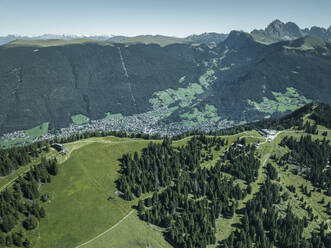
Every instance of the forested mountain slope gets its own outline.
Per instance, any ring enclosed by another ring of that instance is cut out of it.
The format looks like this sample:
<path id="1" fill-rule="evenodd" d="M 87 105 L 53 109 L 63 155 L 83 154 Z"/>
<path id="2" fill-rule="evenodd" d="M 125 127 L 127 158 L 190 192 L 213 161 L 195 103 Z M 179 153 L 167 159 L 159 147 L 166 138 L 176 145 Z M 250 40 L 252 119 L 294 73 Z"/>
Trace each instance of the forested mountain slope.
<path id="1" fill-rule="evenodd" d="M 292 41 L 284 41 L 270 45 L 264 45 L 255 41 L 248 33 L 232 31 L 224 42 L 219 43 L 216 47 L 203 44 L 173 44 L 161 47 L 155 44 L 121 44 L 110 42 L 83 40 L 16 41 L 0 47 L 0 133 L 4 134 L 18 130 L 26 130 L 47 123 L 48 130 L 54 132 L 71 124 L 85 124 L 84 129 L 89 131 L 109 129 L 172 135 L 192 129 L 213 130 L 285 114 L 311 101 L 318 101 L 330 103 L 331 87 L 330 81 L 331 75 L 330 43 L 320 38 L 307 37 Z M 74 127 L 61 132 L 65 135 L 79 130 Z M 8 135 L 13 139 L 22 137 Z M 22 136 L 29 136 L 29 132 L 25 132 Z"/>
<path id="2" fill-rule="evenodd" d="M 250 246 L 268 248 L 318 247 L 327 248 L 331 245 L 330 225 L 331 177 L 330 165 L 331 153 L 331 131 L 327 126 L 330 121 L 330 106 L 323 104 L 310 104 L 280 119 L 264 121 L 247 125 L 246 131 L 238 132 L 238 127 L 228 130 L 228 135 L 211 135 L 201 134 L 192 136 L 157 139 L 147 135 L 128 136 L 124 132 L 101 133 L 87 133 L 55 140 L 64 144 L 69 153 L 58 154 L 46 141 L 20 148 L 1 150 L 0 160 L 12 162 L 11 173 L 1 170 L 3 176 L 0 180 L 0 247 L 92 247 L 96 248 L 113 247 L 165 247 L 169 248 L 186 247 L 245 247 Z M 5 168 L 3 162 L 0 169 Z"/>

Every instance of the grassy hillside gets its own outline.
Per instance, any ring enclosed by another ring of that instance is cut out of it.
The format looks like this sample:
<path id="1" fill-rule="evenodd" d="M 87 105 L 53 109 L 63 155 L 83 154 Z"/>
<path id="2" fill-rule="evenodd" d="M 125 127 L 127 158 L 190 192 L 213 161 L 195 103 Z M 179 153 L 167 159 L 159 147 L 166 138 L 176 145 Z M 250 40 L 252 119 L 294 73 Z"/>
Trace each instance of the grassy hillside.
<path id="1" fill-rule="evenodd" d="M 138 217 L 138 200 L 150 198 L 153 192 L 146 193 L 131 201 L 127 201 L 122 198 L 116 183 L 121 174 L 121 159 L 124 154 L 129 153 L 139 152 L 151 142 L 160 143 L 160 140 L 148 140 L 113 137 L 100 137 L 79 140 L 65 145 L 71 150 L 67 156 L 58 155 L 53 149 L 42 154 L 49 158 L 56 156 L 61 163 L 58 175 L 53 177 L 51 183 L 39 185 L 40 196 L 47 193 L 50 198 L 42 205 L 46 211 L 46 216 L 35 229 L 26 232 L 32 243 L 32 247 L 38 248 L 47 247 L 53 248 L 62 247 L 85 248 L 125 247 L 144 248 L 148 247 L 159 248 L 175 247 L 165 239 L 167 228 L 153 225 L 142 220 Z M 206 143 L 201 146 L 200 166 L 210 171 L 221 161 L 221 168 L 230 162 L 222 160 L 227 152 L 234 147 L 239 148 L 250 144 L 258 147 L 254 154 L 260 161 L 256 180 L 250 183 L 251 191 L 244 197 L 236 202 L 235 211 L 231 217 L 220 215 L 215 222 L 215 233 L 216 243 L 208 246 L 208 248 L 220 248 L 219 243 L 227 239 L 236 230 L 242 228 L 241 223 L 244 211 L 248 204 L 261 190 L 262 185 L 267 181 L 267 165 L 271 164 L 278 174 L 277 178 L 272 179 L 272 183 L 281 188 L 281 200 L 273 205 L 281 217 L 285 216 L 288 206 L 292 209 L 295 216 L 301 219 L 307 218 L 308 222 L 303 231 L 302 238 L 307 239 L 311 237 L 313 233 L 317 233 L 321 224 L 328 224 L 330 217 L 328 205 L 331 201 L 331 197 L 325 188 L 321 188 L 313 184 L 311 180 L 298 172 L 298 165 L 287 159 L 285 164 L 280 163 L 282 157 L 290 151 L 288 147 L 280 144 L 285 137 L 292 137 L 299 141 L 301 137 L 311 136 L 312 140 L 323 139 L 331 140 L 331 130 L 322 125 L 316 125 L 317 132 L 313 134 L 307 133 L 305 128 L 293 127 L 277 132 L 274 136 L 265 138 L 256 130 L 247 131 L 236 134 L 217 137 L 222 145 L 217 147 L 216 143 Z M 308 105 L 299 111 L 302 119 L 297 116 L 295 118 L 311 124 L 329 123 L 328 113 L 330 108 L 326 105 Z M 1 191 L 9 186 L 13 180 L 29 170 L 30 165 L 38 162 L 37 160 L 6 177 L 0 179 Z M 248 187 L 247 181 L 239 178 L 230 172 L 221 172 L 228 178 L 233 178 L 234 185 L 238 185 L 241 190 L 246 191 Z M 194 136 L 190 136 L 173 142 L 174 152 L 188 144 Z M 307 192 L 302 191 L 302 186 L 307 187 Z M 330 235 L 330 230 L 325 230 L 325 235 Z M 213 136 L 204 136 L 212 141 Z M 160 188 L 161 192 L 166 188 Z"/>
<path id="2" fill-rule="evenodd" d="M 172 247 L 169 243 L 165 241 L 163 236 L 161 232 L 157 228 L 147 224 L 141 221 L 137 215 L 136 211 L 135 211 L 127 217 L 120 225 L 94 240 L 85 245 L 80 246 L 86 248 L 96 248 L 120 247 L 141 248 L 149 247 L 158 248 L 170 248 Z"/>
<path id="3" fill-rule="evenodd" d="M 140 140 L 131 140 L 112 138 L 104 139 L 92 139 L 85 141 L 79 141 L 68 145 L 69 148 L 74 150 L 67 161 L 61 165 L 60 173 L 50 184 L 41 187 L 41 193 L 50 193 L 50 200 L 45 206 L 47 214 L 47 220 L 41 222 L 39 228 L 34 230 L 32 235 L 33 239 L 36 243 L 35 247 L 73 247 L 85 242 L 93 238 L 115 224 L 130 212 L 134 203 L 125 201 L 116 195 L 116 187 L 115 182 L 117 175 L 119 159 L 123 153 L 128 152 L 139 151 L 148 144 L 148 141 Z M 62 230 L 70 230 L 70 232 L 65 232 Z"/>
<path id="4" fill-rule="evenodd" d="M 148 246 L 155 247 L 173 247 L 165 241 L 160 228 L 155 226 L 146 224 L 137 217 L 137 212 L 131 207 L 136 206 L 137 201 L 126 201 L 115 195 L 116 189 L 115 181 L 118 177 L 119 164 L 118 160 L 123 153 L 138 151 L 147 146 L 149 141 L 124 139 L 108 137 L 106 138 L 93 138 L 72 143 L 67 146 L 74 150 L 67 161 L 62 164 L 60 173 L 51 184 L 42 187 L 40 191 L 51 193 L 51 200 L 46 205 L 47 221 L 42 221 L 39 228 L 35 230 L 33 236 L 37 247 L 61 247 L 68 244 L 72 247 L 135 247 L 143 248 Z M 302 177 L 293 173 L 293 166 L 289 165 L 287 169 L 281 168 L 269 157 L 282 155 L 287 151 L 278 145 L 285 136 L 301 137 L 308 134 L 292 130 L 284 130 L 278 134 L 276 138 L 271 143 L 265 142 L 263 137 L 255 131 L 246 132 L 235 135 L 223 136 L 227 144 L 218 151 L 212 149 L 213 159 L 208 161 L 203 161 L 201 166 L 209 168 L 215 165 L 219 158 L 230 145 L 237 140 L 245 138 L 248 143 L 261 143 L 261 147 L 258 151 L 261 157 L 262 166 L 259 171 L 258 179 L 252 185 L 252 192 L 242 200 L 238 202 L 238 209 L 232 218 L 219 218 L 216 223 L 217 229 L 216 240 L 220 241 L 226 239 L 232 231 L 236 229 L 242 215 L 239 210 L 244 208 L 248 200 L 252 199 L 254 193 L 259 191 L 259 185 L 266 180 L 265 169 L 266 164 L 270 162 L 275 166 L 279 175 L 280 181 L 275 182 L 283 187 L 289 196 L 288 200 L 280 203 L 277 207 L 285 211 L 287 205 L 291 204 L 297 216 L 301 218 L 308 215 L 307 209 L 303 207 L 301 198 L 313 209 L 313 213 L 316 219 L 310 222 L 304 232 L 304 237 L 310 237 L 312 231 L 318 228 L 318 223 L 325 223 L 329 217 L 322 199 L 326 202 L 331 202 L 331 197 L 325 196 L 323 191 L 319 191 L 308 181 Z M 299 188 L 301 184 L 307 185 L 313 192 L 311 198 L 301 192 Z M 177 147 L 185 145 L 192 137 L 176 141 L 172 144 Z M 322 131 L 327 129 L 323 126 L 319 126 L 320 131 L 318 135 L 313 135 L 314 138 L 323 138 Z M 294 185 L 297 193 L 293 193 L 286 188 Z M 245 189 L 245 181 L 235 180 Z M 329 131 L 327 138 L 331 140 L 331 135 Z M 70 232 L 63 232 L 63 230 L 70 230 Z"/>
<path id="5" fill-rule="evenodd" d="M 76 114 L 78 115 L 71 116 L 71 118 L 74 124 L 79 125 L 87 123 L 90 120 L 87 117 L 81 114 Z"/>

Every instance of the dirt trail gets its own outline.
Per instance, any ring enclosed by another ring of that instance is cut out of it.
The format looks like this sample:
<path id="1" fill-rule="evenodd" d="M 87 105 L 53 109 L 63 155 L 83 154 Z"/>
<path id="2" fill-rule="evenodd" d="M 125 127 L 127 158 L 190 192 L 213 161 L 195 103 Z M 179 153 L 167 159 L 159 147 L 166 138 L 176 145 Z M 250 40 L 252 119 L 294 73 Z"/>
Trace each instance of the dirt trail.
<path id="1" fill-rule="evenodd" d="M 76 248 L 82 247 L 90 243 L 99 238 L 108 232 L 115 228 L 119 225 L 127 218 L 133 213 L 135 212 L 135 210 L 131 210 L 130 212 L 114 225 L 112 226 L 108 229 L 103 232 L 95 237 L 84 243 L 75 247 Z"/>

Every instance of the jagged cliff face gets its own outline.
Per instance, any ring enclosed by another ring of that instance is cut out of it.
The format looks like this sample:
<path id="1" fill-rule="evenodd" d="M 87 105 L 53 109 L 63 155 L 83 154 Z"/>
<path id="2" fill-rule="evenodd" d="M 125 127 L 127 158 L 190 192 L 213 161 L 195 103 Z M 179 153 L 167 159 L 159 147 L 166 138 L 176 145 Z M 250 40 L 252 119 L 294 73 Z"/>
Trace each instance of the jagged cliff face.
<path id="1" fill-rule="evenodd" d="M 265 30 L 266 34 L 270 36 L 277 40 L 283 40 L 281 39 L 290 40 L 299 38 L 303 35 L 300 29 L 295 23 L 291 22 L 289 22 L 285 24 L 278 20 L 276 20 L 269 24 L 268 26 Z"/>
<path id="2" fill-rule="evenodd" d="M 279 20 L 275 20 L 268 25 L 264 30 L 253 30 L 251 33 L 254 38 L 258 41 L 266 43 L 272 43 L 284 40 L 292 40 L 300 38 L 305 36 L 309 36 L 320 37 L 331 41 L 331 33 L 330 28 L 328 29 L 317 27 L 314 26 L 310 28 L 300 29 L 295 23 L 291 22 L 284 23 Z"/>
<path id="3" fill-rule="evenodd" d="M 267 46 L 254 41 L 251 35 L 241 32 L 231 32 L 228 38 L 217 46 L 182 44 L 175 44 L 167 46 L 135 44 L 128 45 L 105 42 L 87 42 L 63 44 L 19 44 L 15 43 L 0 47 L 0 133 L 4 133 L 31 128 L 45 122 L 50 122 L 50 130 L 65 127 L 72 123 L 71 117 L 77 114 L 82 114 L 93 120 L 105 118 L 106 113 L 120 113 L 125 116 L 131 116 L 135 114 L 149 113 L 157 121 L 154 127 L 160 124 L 168 126 L 176 123 L 176 127 L 195 128 L 212 126 L 218 128 L 256 120 L 274 115 L 280 115 L 314 100 L 331 103 L 331 69 L 330 44 L 322 39 L 308 38 L 283 42 Z M 164 114 L 160 113 L 159 109 L 167 109 Z"/>

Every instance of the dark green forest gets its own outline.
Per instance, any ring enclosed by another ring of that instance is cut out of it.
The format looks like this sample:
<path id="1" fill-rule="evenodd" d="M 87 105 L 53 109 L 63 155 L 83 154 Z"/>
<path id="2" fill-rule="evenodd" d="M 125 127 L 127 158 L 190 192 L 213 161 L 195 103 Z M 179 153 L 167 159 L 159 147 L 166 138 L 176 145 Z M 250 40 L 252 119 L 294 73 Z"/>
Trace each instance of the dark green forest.
<path id="1" fill-rule="evenodd" d="M 138 208 L 140 218 L 145 221 L 161 227 L 166 230 L 164 234 L 169 243 L 176 247 L 205 247 L 209 244 L 215 244 L 215 222 L 220 216 L 231 219 L 238 206 L 238 200 L 242 199 L 251 192 L 250 184 L 256 180 L 260 162 L 254 146 L 245 143 L 245 139 L 235 141 L 214 166 L 209 169 L 200 167 L 200 162 L 205 159 L 201 156 L 204 150 L 215 149 L 225 141 L 215 137 L 211 138 L 201 135 L 193 138 L 184 146 L 178 148 L 173 148 L 169 139 L 165 139 L 162 144 L 150 144 L 148 148 L 144 149 L 141 155 L 137 153 L 123 155 L 122 162 L 121 176 L 118 182 L 118 187 L 126 200 L 131 200 L 135 197 L 140 197 L 143 193 L 153 192 L 153 196 L 139 201 Z M 314 232 L 312 238 L 304 239 L 302 235 L 303 230 L 309 220 L 305 218 L 301 219 L 295 216 L 289 204 L 285 216 L 277 212 L 275 205 L 280 203 L 282 187 L 272 182 L 278 177 L 277 172 L 271 164 L 267 164 L 266 169 L 267 179 L 253 199 L 248 202 L 242 211 L 244 216 L 238 229 L 231 233 L 230 237 L 221 243 L 218 247 L 252 247 L 271 248 L 275 246 L 284 248 L 307 247 L 330 247 L 330 235 L 325 235 L 326 226 L 322 225 L 319 232 Z M 240 188 L 234 181 L 235 177 L 246 181 L 246 190 Z M 225 176 L 222 172 L 230 173 L 233 177 Z M 327 145 L 330 150 L 330 147 L 326 142 L 318 145 Z M 320 159 L 318 154 L 313 153 L 312 157 L 316 156 Z"/>
<path id="2" fill-rule="evenodd" d="M 57 160 L 48 160 L 42 158 L 41 163 L 33 166 L 28 172 L 14 181 L 13 184 L 0 193 L 0 246 L 5 246 L 30 247 L 31 243 L 27 237 L 25 231 L 34 229 L 39 225 L 39 221 L 46 216 L 45 210 L 41 205 L 42 202 L 46 202 L 49 198 L 48 194 L 42 195 L 39 194 L 39 186 L 42 184 L 51 182 L 53 176 L 57 175 L 58 169 Z"/>
<path id="3" fill-rule="evenodd" d="M 222 174 L 220 165 L 209 169 L 200 167 L 202 147 L 208 149 L 216 146 L 223 142 L 220 138 L 209 138 L 202 135 L 193 138 L 184 146 L 177 149 L 173 148 L 169 139 L 165 139 L 162 144 L 151 144 L 143 151 L 140 157 L 136 152 L 133 156 L 129 154 L 123 156 L 121 176 L 118 182 L 119 188 L 125 199 L 132 200 L 134 196 L 139 197 L 141 193 L 154 192 L 152 197 L 140 201 L 138 207 L 140 219 L 167 229 L 166 239 L 176 247 L 205 247 L 209 244 L 215 243 L 215 220 L 221 215 L 227 218 L 232 218 L 238 200 L 244 198 L 247 194 L 246 190 L 241 190 L 239 186 L 234 184 L 234 180 L 226 177 Z M 253 152 L 248 147 L 247 152 Z"/>
<path id="4" fill-rule="evenodd" d="M 329 141 L 325 139 L 321 140 L 312 140 L 312 136 L 308 135 L 306 136 L 301 136 L 300 140 L 296 140 L 292 137 L 286 137 L 281 141 L 280 145 L 288 147 L 291 151 L 280 158 L 279 164 L 281 165 L 287 163 L 294 164 L 298 166 L 298 171 L 303 174 L 306 178 L 312 182 L 314 186 L 327 190 L 327 195 L 331 196 L 331 169 L 329 165 L 331 157 L 331 145 Z"/>

